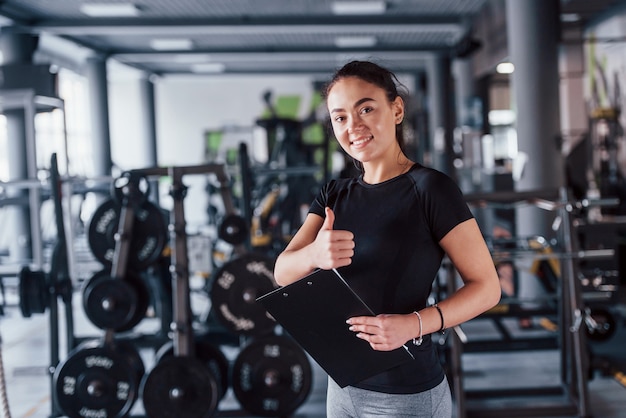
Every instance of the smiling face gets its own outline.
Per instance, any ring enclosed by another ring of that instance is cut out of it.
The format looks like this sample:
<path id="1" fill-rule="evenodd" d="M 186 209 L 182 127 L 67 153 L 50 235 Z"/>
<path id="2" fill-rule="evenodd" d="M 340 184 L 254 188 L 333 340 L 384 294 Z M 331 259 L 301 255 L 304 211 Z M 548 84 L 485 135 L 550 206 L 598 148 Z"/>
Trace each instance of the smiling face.
<path id="1" fill-rule="evenodd" d="M 382 88 L 356 77 L 345 77 L 337 80 L 328 93 L 327 104 L 335 136 L 342 148 L 353 158 L 367 164 L 391 158 L 395 159 L 400 148 L 396 138 L 396 124 L 401 123 L 404 113 L 404 105 L 400 96 L 390 103 L 385 92 Z"/>

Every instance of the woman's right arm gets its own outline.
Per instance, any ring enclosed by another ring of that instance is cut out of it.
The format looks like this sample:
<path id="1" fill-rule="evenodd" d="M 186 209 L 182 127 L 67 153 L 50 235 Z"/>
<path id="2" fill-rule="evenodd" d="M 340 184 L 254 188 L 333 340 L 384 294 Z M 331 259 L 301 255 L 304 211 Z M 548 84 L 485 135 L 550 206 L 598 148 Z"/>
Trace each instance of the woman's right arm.
<path id="1" fill-rule="evenodd" d="M 334 214 L 331 209 L 326 208 L 326 219 L 322 218 L 318 215 L 309 213 L 303 224 L 282 253 L 278 256 L 275 264 L 274 273 L 277 283 L 282 286 L 292 283 L 312 272 L 318 268 L 325 269 L 331 269 L 351 264 L 351 258 L 354 253 L 354 245 L 353 234 L 349 231 L 333 229 L 334 219 Z"/>

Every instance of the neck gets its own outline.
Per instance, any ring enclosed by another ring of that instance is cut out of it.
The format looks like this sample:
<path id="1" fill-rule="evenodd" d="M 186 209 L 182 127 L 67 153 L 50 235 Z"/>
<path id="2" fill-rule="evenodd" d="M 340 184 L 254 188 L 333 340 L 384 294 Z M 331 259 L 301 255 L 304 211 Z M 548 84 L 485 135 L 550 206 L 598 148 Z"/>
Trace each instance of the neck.
<path id="1" fill-rule="evenodd" d="M 364 165 L 364 169 L 363 180 L 370 184 L 375 184 L 383 182 L 399 176 L 406 173 L 413 166 L 413 162 L 404 155 L 399 158 L 392 164 L 375 165 L 367 164 Z"/>

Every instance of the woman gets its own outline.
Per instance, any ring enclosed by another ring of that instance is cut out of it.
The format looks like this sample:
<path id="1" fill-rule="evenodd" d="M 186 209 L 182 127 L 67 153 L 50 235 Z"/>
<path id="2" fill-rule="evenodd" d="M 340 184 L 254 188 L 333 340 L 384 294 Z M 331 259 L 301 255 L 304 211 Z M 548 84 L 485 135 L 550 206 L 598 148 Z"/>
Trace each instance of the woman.
<path id="1" fill-rule="evenodd" d="M 455 183 L 444 174 L 411 161 L 403 151 L 402 121 L 404 116 L 404 101 L 397 91 L 399 84 L 394 74 L 374 63 L 355 61 L 346 65 L 336 73 L 326 88 L 325 97 L 335 136 L 342 148 L 353 158 L 362 173 L 358 178 L 332 180 L 324 186 L 313 203 L 303 224 L 276 261 L 275 278 L 280 285 L 287 285 L 315 270 L 337 268 L 350 285 L 378 315 L 374 317 L 352 317 L 347 322 L 357 337 L 367 341 L 374 350 L 392 350 L 407 344 L 415 360 L 342 389 L 329 377 L 326 415 L 331 418 L 380 416 L 391 417 L 450 417 L 452 408 L 449 387 L 429 334 L 457 325 L 474 317 L 499 303 L 500 287 L 492 259 L 476 222 Z M 458 291 L 437 305 L 427 307 L 427 299 L 445 254 L 452 261 L 464 283 Z"/>

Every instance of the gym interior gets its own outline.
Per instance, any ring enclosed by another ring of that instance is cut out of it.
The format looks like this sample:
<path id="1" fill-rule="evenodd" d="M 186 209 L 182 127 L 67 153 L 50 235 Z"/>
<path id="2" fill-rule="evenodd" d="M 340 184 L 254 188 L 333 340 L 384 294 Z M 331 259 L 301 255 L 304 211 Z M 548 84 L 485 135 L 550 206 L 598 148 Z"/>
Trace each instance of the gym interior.
<path id="1" fill-rule="evenodd" d="M 410 92 L 404 127 L 412 160 L 449 174 L 461 188 L 486 240 L 500 279 L 503 298 L 495 308 L 434 338 L 453 394 L 453 417 L 625 417 L 626 406 L 626 117 L 621 113 L 626 81 L 626 2 L 622 0 L 362 0 L 335 1 L 167 0 L 91 1 L 4 0 L 0 6 L 0 416 L 19 418 L 76 417 L 325 417 L 327 373 L 256 300 L 279 287 L 273 277 L 274 262 L 302 222 L 319 188 L 330 179 L 354 175 L 353 166 L 334 139 L 322 96 L 323 86 L 337 68 L 351 59 L 371 59 L 391 69 Z M 435 304 L 461 286 L 455 268 L 445 259 L 429 297 Z"/>

